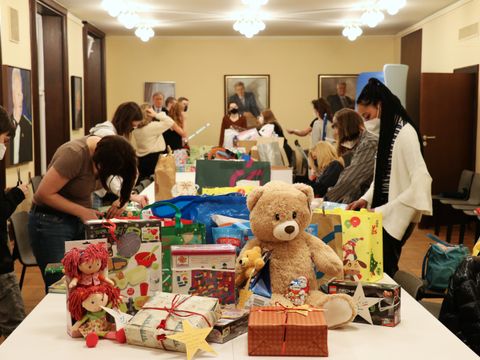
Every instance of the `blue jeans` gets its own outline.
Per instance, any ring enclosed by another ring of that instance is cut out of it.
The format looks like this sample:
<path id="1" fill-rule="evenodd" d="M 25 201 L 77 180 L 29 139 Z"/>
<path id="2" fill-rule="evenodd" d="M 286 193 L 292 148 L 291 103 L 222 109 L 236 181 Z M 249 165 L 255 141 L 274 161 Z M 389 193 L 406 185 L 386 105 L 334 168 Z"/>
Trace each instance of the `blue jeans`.
<path id="1" fill-rule="evenodd" d="M 79 218 L 71 215 L 59 212 L 55 214 L 32 210 L 29 215 L 29 236 L 33 251 L 39 265 L 46 288 L 45 289 L 48 293 L 48 286 L 59 280 L 62 276 L 59 274 L 45 274 L 45 268 L 48 263 L 59 263 L 63 259 L 65 252 L 65 241 L 76 240 L 80 240 L 85 238 L 85 232 L 84 225 Z"/>

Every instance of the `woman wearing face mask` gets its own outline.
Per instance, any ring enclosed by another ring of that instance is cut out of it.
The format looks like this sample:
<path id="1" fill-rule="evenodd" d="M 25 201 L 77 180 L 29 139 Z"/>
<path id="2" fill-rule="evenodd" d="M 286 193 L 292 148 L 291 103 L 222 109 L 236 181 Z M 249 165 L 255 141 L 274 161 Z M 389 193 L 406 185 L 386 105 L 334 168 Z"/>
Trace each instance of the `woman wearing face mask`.
<path id="1" fill-rule="evenodd" d="M 385 85 L 375 78 L 371 78 L 360 94 L 357 101 L 359 113 L 366 117 L 380 117 L 380 127 L 378 151 L 376 159 L 374 180 L 366 193 L 358 200 L 349 205 L 348 209 L 356 209 L 369 207 L 383 214 L 383 235 L 384 271 L 393 277 L 397 270 L 402 247 L 423 215 L 431 215 L 432 211 L 431 186 L 431 178 L 428 172 L 422 153 L 422 142 L 417 128 L 410 118 L 399 100 Z"/>
<path id="2" fill-rule="evenodd" d="M 235 128 L 241 131 L 245 130 L 247 127 L 247 121 L 244 116 L 239 114 L 239 110 L 238 105 L 234 102 L 230 102 L 228 105 L 228 113 L 223 117 L 221 127 L 219 143 L 219 146 L 224 147 L 224 133 L 226 129 Z"/>
<path id="3" fill-rule="evenodd" d="M 7 337 L 22 321 L 25 317 L 25 312 L 22 297 L 14 271 L 14 262 L 9 248 L 7 232 L 7 220 L 12 214 L 20 203 L 25 199 L 28 194 L 28 187 L 25 185 L 20 185 L 9 190 L 0 192 L 0 292 L 0 337 Z M 7 113 L 4 108 L 0 106 L 0 160 L 3 160 L 10 137 L 14 137 L 15 129 Z"/>
<path id="4" fill-rule="evenodd" d="M 347 204 L 360 197 L 368 189 L 373 177 L 375 158 L 375 154 L 377 149 L 378 139 L 375 135 L 365 130 L 362 117 L 352 109 L 342 109 L 335 114 L 333 121 L 333 125 L 336 141 L 337 139 L 337 155 L 344 157 L 349 155 L 351 159 L 349 163 L 341 173 L 335 186 L 329 189 L 325 196 L 325 200 Z"/>

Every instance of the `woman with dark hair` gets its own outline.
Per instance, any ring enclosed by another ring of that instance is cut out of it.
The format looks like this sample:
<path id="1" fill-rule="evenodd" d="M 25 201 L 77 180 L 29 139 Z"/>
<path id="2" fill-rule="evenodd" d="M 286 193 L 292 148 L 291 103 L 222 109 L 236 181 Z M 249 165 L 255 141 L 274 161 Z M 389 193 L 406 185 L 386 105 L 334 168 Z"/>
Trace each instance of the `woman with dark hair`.
<path id="1" fill-rule="evenodd" d="M 174 123 L 172 127 L 168 130 L 164 132 L 163 136 L 167 147 L 170 147 L 172 151 L 183 148 L 187 141 L 187 133 L 185 129 L 185 122 L 184 111 L 185 107 L 183 103 L 179 100 L 171 109 L 168 115 L 173 119 Z"/>
<path id="2" fill-rule="evenodd" d="M 422 153 L 422 142 L 417 127 L 410 118 L 400 101 L 385 85 L 375 78 L 371 78 L 360 94 L 357 101 L 359 113 L 366 119 L 380 118 L 380 131 L 374 179 L 368 191 L 358 200 L 349 205 L 348 209 L 355 209 L 364 208 L 368 206 L 383 215 L 383 235 L 384 271 L 392 277 L 398 269 L 398 263 L 401 253 L 402 247 L 423 215 L 432 215 L 431 184 L 432 180 L 428 172 Z"/>
<path id="3" fill-rule="evenodd" d="M 133 148 L 127 140 L 119 136 L 107 136 L 103 138 L 95 136 L 89 136 L 68 142 L 59 147 L 55 153 L 34 197 L 29 219 L 29 234 L 32 247 L 47 288 L 59 278 L 45 276 L 44 271 L 47 264 L 59 262 L 63 258 L 65 251 L 65 241 L 83 239 L 85 235 L 84 223 L 89 220 L 95 220 L 101 214 L 92 208 L 91 193 L 97 189 L 97 179 L 106 190 L 109 186 L 108 182 L 110 177 L 117 176 L 122 179 L 119 199 L 113 203 L 106 215 L 107 218 L 117 216 L 128 201 L 137 176 L 137 159 Z"/>
<path id="4" fill-rule="evenodd" d="M 245 116 L 239 113 L 239 108 L 236 102 L 230 101 L 228 104 L 228 109 L 222 120 L 220 133 L 219 146 L 224 148 L 224 140 L 225 130 L 233 128 L 239 131 L 243 131 L 243 130 L 247 129 L 247 120 Z"/>
<path id="5" fill-rule="evenodd" d="M 286 129 L 289 134 L 294 134 L 302 137 L 306 136 L 311 133 L 312 138 L 311 143 L 312 141 L 311 147 L 313 147 L 320 141 L 326 141 L 333 142 L 334 137 L 332 126 L 331 128 L 333 116 L 331 108 L 329 104 L 324 98 L 319 98 L 312 101 L 312 103 L 315 117 L 312 121 L 308 127 L 302 130 L 296 129 Z"/>
<path id="6" fill-rule="evenodd" d="M 273 124 L 274 126 L 274 131 L 277 136 L 280 137 L 284 138 L 284 143 L 283 147 L 286 154 L 289 162 L 289 166 L 292 164 L 293 160 L 293 151 L 289 145 L 287 140 L 284 135 L 283 130 L 281 126 L 273 113 L 270 109 L 267 109 L 261 112 L 261 118 L 263 118 L 263 124 Z"/>
<path id="7" fill-rule="evenodd" d="M 334 115 L 333 126 L 337 143 L 337 155 L 342 157 L 345 161 L 345 168 L 341 173 L 334 187 L 330 188 L 325 196 L 325 200 L 342 203 L 349 203 L 358 198 L 368 189 L 373 177 L 375 157 L 378 141 L 376 136 L 365 129 L 362 117 L 352 109 L 341 109 Z"/>
<path id="8" fill-rule="evenodd" d="M 22 184 L 7 190 L 1 190 L 0 193 L 0 337 L 7 337 L 22 322 L 25 317 L 25 311 L 20 289 L 14 271 L 14 260 L 10 251 L 7 233 L 7 220 L 13 213 L 18 205 L 25 199 L 29 192 L 28 186 Z M 15 127 L 6 110 L 0 106 L 0 161 L 4 158 L 7 145 L 10 139 L 14 137 L 15 133 Z"/>

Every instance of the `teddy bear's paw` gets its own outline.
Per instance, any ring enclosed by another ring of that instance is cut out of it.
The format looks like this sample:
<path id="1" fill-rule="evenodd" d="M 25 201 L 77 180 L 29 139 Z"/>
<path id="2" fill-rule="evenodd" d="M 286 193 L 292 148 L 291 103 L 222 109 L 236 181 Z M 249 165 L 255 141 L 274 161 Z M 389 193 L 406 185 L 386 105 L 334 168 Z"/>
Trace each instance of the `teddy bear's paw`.
<path id="1" fill-rule="evenodd" d="M 347 297 L 335 295 L 330 295 L 327 300 L 322 306 L 325 310 L 325 317 L 327 325 L 330 329 L 339 327 L 348 323 L 353 320 L 356 314 L 354 309 L 352 306 L 352 301 Z"/>

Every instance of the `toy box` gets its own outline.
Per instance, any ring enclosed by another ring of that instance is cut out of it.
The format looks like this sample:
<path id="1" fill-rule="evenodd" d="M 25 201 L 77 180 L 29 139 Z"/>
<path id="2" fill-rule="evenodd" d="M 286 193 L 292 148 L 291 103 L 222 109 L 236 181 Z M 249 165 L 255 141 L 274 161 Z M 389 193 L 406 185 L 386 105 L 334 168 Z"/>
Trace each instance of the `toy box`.
<path id="1" fill-rule="evenodd" d="M 130 220 L 111 219 L 109 220 L 93 220 L 89 221 L 85 224 L 86 234 L 86 239 L 95 239 L 106 238 L 111 244 L 120 240 L 125 240 L 123 245 L 127 246 L 131 243 L 130 240 L 139 238 L 143 242 L 149 242 L 160 241 L 161 237 L 161 231 L 162 221 L 153 219 L 149 220 L 138 220 L 134 219 Z"/>
<path id="2" fill-rule="evenodd" d="M 222 344 L 231 340 L 247 332 L 248 328 L 248 323 L 249 313 L 247 310 L 227 309 L 222 310 L 222 317 L 217 321 L 212 330 L 208 336 L 206 340 L 209 342 L 220 343 Z"/>
<path id="3" fill-rule="evenodd" d="M 172 268 L 177 269 L 221 269 L 226 270 L 235 268 L 235 261 L 236 251 L 235 246 L 228 244 L 214 244 L 210 245 L 189 245 L 171 246 L 172 263 Z"/>
<path id="4" fill-rule="evenodd" d="M 351 295 L 358 304 L 358 315 L 355 317 L 354 322 L 365 323 L 393 327 L 399 324 L 401 319 L 400 313 L 401 293 L 401 287 L 396 284 L 370 283 L 360 283 L 344 281 L 335 281 L 328 282 L 328 294 L 342 293 Z"/>

